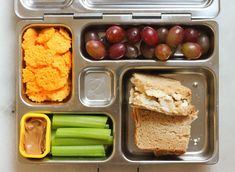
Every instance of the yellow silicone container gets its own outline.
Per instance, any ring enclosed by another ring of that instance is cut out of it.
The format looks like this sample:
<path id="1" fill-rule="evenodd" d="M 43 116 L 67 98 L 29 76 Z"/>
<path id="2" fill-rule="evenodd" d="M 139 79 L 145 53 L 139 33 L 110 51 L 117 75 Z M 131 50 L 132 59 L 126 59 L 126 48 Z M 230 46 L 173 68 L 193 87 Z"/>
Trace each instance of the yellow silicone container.
<path id="1" fill-rule="evenodd" d="M 19 151 L 22 156 L 26 158 L 42 158 L 46 156 L 50 151 L 50 147 L 51 133 L 51 122 L 48 116 L 44 114 L 40 113 L 36 113 L 30 112 L 31 113 L 24 114 L 20 122 L 20 138 L 19 147 Z M 46 138 L 45 145 L 45 150 L 42 154 L 36 155 L 31 155 L 26 153 L 24 149 L 24 141 L 25 127 L 25 123 L 28 118 L 32 118 L 30 117 L 44 118 L 46 121 L 47 122 L 46 127 L 46 131 L 45 140 Z"/>

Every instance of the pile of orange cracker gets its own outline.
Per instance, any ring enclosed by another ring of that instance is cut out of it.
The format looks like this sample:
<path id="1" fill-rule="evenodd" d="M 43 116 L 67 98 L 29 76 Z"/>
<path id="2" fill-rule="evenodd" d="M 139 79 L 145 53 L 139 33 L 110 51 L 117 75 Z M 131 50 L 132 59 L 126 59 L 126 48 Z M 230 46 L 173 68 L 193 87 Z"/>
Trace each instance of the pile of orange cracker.
<path id="1" fill-rule="evenodd" d="M 60 102 L 70 95 L 71 86 L 71 82 L 70 75 L 72 63 L 71 54 L 71 44 L 72 40 L 70 35 L 66 29 L 62 27 L 48 27 L 43 29 L 28 28 L 25 32 L 23 36 L 23 40 L 22 44 L 23 52 L 24 67 L 22 73 L 22 78 L 25 85 L 25 93 L 30 100 L 35 102 L 54 101 Z"/>

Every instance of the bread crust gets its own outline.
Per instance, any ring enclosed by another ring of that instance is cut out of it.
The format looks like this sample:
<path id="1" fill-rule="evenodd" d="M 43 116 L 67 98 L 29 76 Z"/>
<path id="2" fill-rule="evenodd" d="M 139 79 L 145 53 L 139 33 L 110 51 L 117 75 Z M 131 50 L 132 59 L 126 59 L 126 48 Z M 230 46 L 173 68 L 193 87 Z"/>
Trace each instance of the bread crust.
<path id="1" fill-rule="evenodd" d="M 150 75 L 144 74 L 134 73 L 132 79 L 131 77 L 131 82 L 138 88 L 140 92 L 144 92 L 144 90 L 149 89 L 158 89 L 162 90 L 168 94 L 170 95 L 175 93 L 176 92 L 182 94 L 183 97 L 189 100 L 191 99 L 192 93 L 190 89 L 182 85 L 181 82 L 174 79 L 164 77 L 156 75 Z"/>
<path id="2" fill-rule="evenodd" d="M 160 149 L 162 150 L 158 149 L 156 149 L 153 151 L 155 156 L 161 156 L 170 155 L 174 155 L 179 156 L 185 153 L 187 151 L 183 150 L 179 150 L 171 149 L 173 150 L 168 150 Z"/>

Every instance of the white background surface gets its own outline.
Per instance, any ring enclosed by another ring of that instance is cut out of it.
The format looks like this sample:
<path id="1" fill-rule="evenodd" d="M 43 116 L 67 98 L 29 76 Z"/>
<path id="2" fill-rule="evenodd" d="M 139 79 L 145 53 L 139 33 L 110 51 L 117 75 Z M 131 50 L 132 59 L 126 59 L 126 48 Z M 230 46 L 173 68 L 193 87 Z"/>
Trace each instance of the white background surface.
<path id="1" fill-rule="evenodd" d="M 30 171 L 39 172 L 59 172 L 66 171 L 73 172 L 77 171 L 82 172 L 95 172 L 96 170 L 95 166 L 91 167 L 74 165 L 41 165 L 19 164 L 16 159 L 15 155 L 17 150 L 15 144 L 15 114 L 11 112 L 14 108 L 15 94 L 15 62 L 18 58 L 15 51 L 17 45 L 16 36 L 17 38 L 16 27 L 17 22 L 13 7 L 13 0 L 1 0 L 0 11 L 0 62 L 0 171 L 5 172 L 32 172 Z M 235 0 L 221 0 L 221 11 L 216 20 L 219 22 L 220 36 L 219 35 L 220 42 L 220 99 L 219 112 L 220 148 L 220 158 L 218 163 L 212 166 L 200 165 L 169 165 L 147 166 L 140 167 L 140 172 L 155 172 L 159 171 L 164 172 L 168 171 L 177 172 L 189 171 L 194 172 L 198 171 L 203 172 L 230 172 L 234 171 L 235 163 L 235 141 L 234 137 L 235 129 L 235 113 L 234 109 L 235 103 L 235 55 L 233 54 L 235 51 Z M 130 166 L 114 166 L 112 167 L 101 167 L 99 171 L 104 172 L 119 171 L 126 172 L 133 172 L 137 170 Z"/>

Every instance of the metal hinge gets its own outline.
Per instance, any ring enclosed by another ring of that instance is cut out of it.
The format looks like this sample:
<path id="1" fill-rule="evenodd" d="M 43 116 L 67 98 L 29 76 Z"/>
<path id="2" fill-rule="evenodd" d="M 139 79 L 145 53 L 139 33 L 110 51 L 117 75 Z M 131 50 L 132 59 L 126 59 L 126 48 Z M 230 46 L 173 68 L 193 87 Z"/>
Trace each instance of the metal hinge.
<path id="1" fill-rule="evenodd" d="M 132 13 L 132 18 L 135 19 L 163 19 L 165 21 L 170 21 L 174 22 L 175 21 L 179 22 L 184 21 L 188 21 L 192 19 L 192 15 L 189 13 L 180 14 L 176 13 L 175 14 L 171 13 L 141 13 L 137 12 L 139 13 Z"/>
<path id="2" fill-rule="evenodd" d="M 45 13 L 43 16 L 43 20 L 49 20 L 53 18 L 68 18 L 73 19 L 74 15 L 73 13 Z"/>
<path id="3" fill-rule="evenodd" d="M 146 13 L 138 12 L 136 13 L 132 13 L 132 18 L 135 19 L 161 19 L 162 15 L 161 17 L 161 13 Z"/>
<path id="4" fill-rule="evenodd" d="M 191 21 L 192 20 L 192 16 L 191 13 L 174 13 L 176 14 L 170 13 L 162 13 L 162 15 L 161 15 L 163 20 L 165 21 L 176 22 L 174 21 L 179 22 Z"/>
<path id="5" fill-rule="evenodd" d="M 102 19 L 103 17 L 103 13 L 75 13 L 74 15 L 74 19 Z"/>

